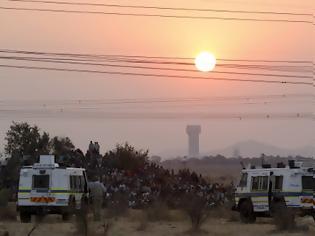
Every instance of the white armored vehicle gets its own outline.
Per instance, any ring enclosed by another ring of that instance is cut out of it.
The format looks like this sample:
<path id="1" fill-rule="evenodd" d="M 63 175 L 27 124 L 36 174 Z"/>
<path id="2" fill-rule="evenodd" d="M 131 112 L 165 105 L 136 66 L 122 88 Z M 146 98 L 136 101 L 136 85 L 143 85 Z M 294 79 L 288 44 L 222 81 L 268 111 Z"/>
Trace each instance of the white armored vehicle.
<path id="1" fill-rule="evenodd" d="M 64 168 L 55 163 L 54 156 L 50 155 L 40 155 L 40 161 L 32 166 L 26 166 L 21 169 L 20 174 L 18 192 L 18 197 L 17 208 L 20 214 L 20 218 L 22 222 L 30 222 L 31 218 L 31 215 L 56 214 L 61 214 L 64 220 L 66 220 L 74 213 L 78 210 L 82 209 L 88 201 L 88 196 L 87 179 L 85 169 L 79 168 Z"/>
<path id="2" fill-rule="evenodd" d="M 313 216 L 315 221 L 315 170 L 313 166 L 314 163 L 305 163 L 291 160 L 287 165 L 278 162 L 277 167 L 273 168 L 269 165 L 263 165 L 260 167 L 249 166 L 241 171 L 241 178 L 235 194 L 235 204 L 234 209 L 240 212 L 241 221 L 247 223 L 251 223 L 255 222 L 257 216 L 276 216 L 278 212 L 290 219 L 287 223 L 293 222 L 295 214 L 298 214 L 302 216 L 309 215 Z"/>

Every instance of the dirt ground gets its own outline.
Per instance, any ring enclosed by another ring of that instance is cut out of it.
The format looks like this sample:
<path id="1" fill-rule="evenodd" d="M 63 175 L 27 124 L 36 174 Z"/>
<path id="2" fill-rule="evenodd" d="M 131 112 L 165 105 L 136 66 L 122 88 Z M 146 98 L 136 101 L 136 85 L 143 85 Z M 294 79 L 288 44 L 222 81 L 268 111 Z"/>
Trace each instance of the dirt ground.
<path id="1" fill-rule="evenodd" d="M 186 235 L 190 227 L 190 221 L 181 213 L 173 212 L 170 220 L 164 221 L 150 222 L 139 216 L 143 213 L 139 211 L 131 211 L 127 216 L 95 223 L 92 219 L 89 220 L 90 236 L 106 235 L 104 232 L 104 225 L 110 224 L 107 236 L 159 236 Z M 315 235 L 315 223 L 312 218 L 297 218 L 297 224 L 302 228 L 294 232 L 282 232 L 276 231 L 271 219 L 263 218 L 258 219 L 255 224 L 242 224 L 235 219 L 232 221 L 226 218 L 211 216 L 204 224 L 202 228 L 204 235 L 210 235 L 227 236 L 231 235 L 242 236 L 249 236 L 253 235 L 257 236 L 270 235 L 282 236 L 287 234 L 294 236 Z M 9 232 L 9 236 L 25 236 L 36 226 L 35 230 L 30 234 L 33 236 L 49 236 L 56 235 L 61 236 L 80 235 L 77 231 L 78 229 L 75 220 L 65 223 L 61 222 L 61 217 L 57 216 L 46 216 L 42 222 L 37 225 L 36 220 L 33 218 L 33 223 L 27 224 L 23 224 L 18 221 L 4 221 L 0 222 L 0 236 L 4 235 L 5 231 Z M 304 229 L 308 227 L 308 230 Z"/>

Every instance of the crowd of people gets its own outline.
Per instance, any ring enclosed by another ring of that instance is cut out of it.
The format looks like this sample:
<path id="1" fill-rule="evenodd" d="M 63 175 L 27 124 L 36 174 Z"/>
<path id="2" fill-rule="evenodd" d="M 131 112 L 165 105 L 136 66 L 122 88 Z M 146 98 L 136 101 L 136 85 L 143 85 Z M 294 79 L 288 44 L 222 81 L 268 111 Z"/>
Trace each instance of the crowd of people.
<path id="1" fill-rule="evenodd" d="M 86 168 L 90 180 L 94 181 L 98 181 L 104 186 L 102 199 L 97 195 L 97 202 L 103 202 L 103 205 L 119 204 L 125 204 L 131 208 L 143 208 L 157 201 L 162 201 L 167 203 L 169 207 L 177 208 L 180 203 L 181 197 L 185 194 L 195 194 L 205 199 L 208 205 L 219 204 L 223 204 L 228 200 L 232 199 L 233 185 L 227 186 L 217 183 L 211 183 L 202 176 L 188 169 L 183 169 L 175 173 L 174 170 L 165 169 L 160 165 L 145 159 L 135 168 L 120 168 L 112 164 L 111 153 L 104 154 L 104 156 L 100 155 L 99 146 L 91 141 L 87 152 L 84 156 L 80 150 L 76 151 L 76 160 L 71 161 L 72 165 L 76 167 L 82 167 Z"/>
<path id="2" fill-rule="evenodd" d="M 122 195 L 127 196 L 128 206 L 132 208 L 139 208 L 144 207 L 156 201 L 160 200 L 168 203 L 169 206 L 173 207 L 177 207 L 183 194 L 191 193 L 196 194 L 206 199 L 209 205 L 216 203 L 223 204 L 227 199 L 228 195 L 226 188 L 221 184 L 210 184 L 201 176 L 187 169 L 182 170 L 175 174 L 174 171 L 167 170 L 153 163 L 148 163 L 143 170 L 133 173 L 127 172 L 123 170 L 113 169 L 106 169 L 103 181 L 106 191 L 105 195 L 107 204 L 115 200 L 115 195 Z"/>

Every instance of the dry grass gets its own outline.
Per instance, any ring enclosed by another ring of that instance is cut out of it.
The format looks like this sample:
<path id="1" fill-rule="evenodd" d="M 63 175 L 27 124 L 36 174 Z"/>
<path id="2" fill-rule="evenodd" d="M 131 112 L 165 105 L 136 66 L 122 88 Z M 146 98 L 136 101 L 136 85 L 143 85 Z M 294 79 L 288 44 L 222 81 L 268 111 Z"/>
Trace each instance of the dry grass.
<path id="1" fill-rule="evenodd" d="M 14 203 L 8 203 L 8 205 L 4 207 L 0 207 L 0 221 L 16 221 L 17 219 L 16 207 Z"/>
<path id="2" fill-rule="evenodd" d="M 140 210 L 131 210 L 127 217 L 119 217 L 116 221 L 107 219 L 99 222 L 93 222 L 93 217 L 89 216 L 89 236 L 165 236 L 191 235 L 190 229 L 191 225 L 187 215 L 179 211 L 169 211 L 170 218 L 168 220 L 152 221 L 148 220 L 142 223 L 144 228 L 141 230 L 141 222 L 139 218 L 144 212 Z M 237 221 L 231 222 L 228 218 L 228 213 L 227 209 L 215 209 L 207 220 L 202 226 L 200 231 L 196 232 L 192 235 L 204 235 L 227 236 L 263 236 L 267 235 L 274 236 L 283 236 L 288 235 L 287 231 L 278 232 L 271 219 L 265 218 L 259 218 L 256 224 L 242 224 Z M 51 216 L 47 216 L 36 230 L 32 234 L 32 236 L 52 236 L 56 235 L 61 236 L 70 236 L 77 235 L 77 229 L 73 222 L 62 222 L 61 217 Z M 18 221 L 0 222 L 0 236 L 6 231 L 15 236 L 25 236 L 32 228 L 34 224 L 22 224 Z M 305 232 L 305 227 L 301 227 L 290 233 L 289 236 L 307 236 L 315 235 L 315 223 L 311 217 L 306 218 L 297 218 L 297 226 L 307 225 L 310 229 Z"/>

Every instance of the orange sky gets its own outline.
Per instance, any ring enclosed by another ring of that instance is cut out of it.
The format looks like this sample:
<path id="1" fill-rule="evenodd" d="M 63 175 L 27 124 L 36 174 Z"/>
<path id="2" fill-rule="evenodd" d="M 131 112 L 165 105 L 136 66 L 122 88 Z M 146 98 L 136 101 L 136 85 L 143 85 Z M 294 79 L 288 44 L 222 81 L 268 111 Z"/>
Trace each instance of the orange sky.
<path id="1" fill-rule="evenodd" d="M 305 24 L 291 23 L 242 22 L 209 20 L 170 19 L 117 16 L 91 15 L 6 11 L 0 10 L 0 23 L 1 33 L 0 42 L 1 48 L 28 50 L 108 54 L 134 54 L 158 56 L 193 57 L 201 51 L 210 51 L 220 58 L 286 60 L 311 60 L 314 54 L 312 50 L 312 26 Z M 311 93 L 311 88 L 304 86 L 289 86 L 246 83 L 191 80 L 180 80 L 149 78 L 121 78 L 117 76 L 35 71 L 26 71 L 7 69 L 0 69 L 0 100 L 23 99 L 86 99 L 172 97 L 252 95 L 262 94 Z M 281 11 L 290 11 L 308 13 L 314 4 L 313 0 L 290 1 L 286 0 L 269 0 L 263 1 L 253 0 L 249 1 L 237 0 L 179 0 L 163 1 L 151 0 L 150 5 L 174 7 L 219 8 L 238 10 Z M 115 3 L 141 5 L 148 5 L 150 1 L 140 0 L 134 1 L 122 0 L 120 1 L 106 1 L 106 3 Z M 0 6 L 38 7 L 38 4 L 24 3 L 10 3 L 2 0 Z M 273 107 L 272 110 L 285 110 L 293 108 L 289 104 L 285 107 Z M 163 147 L 150 143 L 154 150 L 161 150 Z M 302 105 L 296 109 L 308 110 L 310 105 Z M 220 13 L 215 16 L 229 17 L 232 15 Z M 221 146 L 226 144 L 223 140 L 216 145 Z M 299 144 L 308 144 L 307 138 Z M 141 139 L 135 137 L 136 142 L 140 143 Z M 82 7 L 73 7 L 70 9 L 82 9 Z M 98 8 L 86 7 L 93 10 Z M 124 12 L 131 12 L 127 8 Z M 153 12 L 148 10 L 139 12 Z M 285 146 L 285 141 L 280 144 Z M 8 120 L 14 119 L 10 116 Z M 0 129 L 4 129 L 4 124 Z"/>

